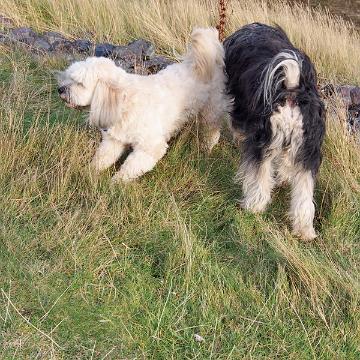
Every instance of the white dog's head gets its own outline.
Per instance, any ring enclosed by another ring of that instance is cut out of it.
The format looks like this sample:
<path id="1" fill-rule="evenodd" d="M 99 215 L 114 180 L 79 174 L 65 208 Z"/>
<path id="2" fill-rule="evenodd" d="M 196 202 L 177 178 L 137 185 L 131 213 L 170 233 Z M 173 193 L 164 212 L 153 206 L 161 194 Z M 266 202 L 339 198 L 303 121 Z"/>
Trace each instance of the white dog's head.
<path id="1" fill-rule="evenodd" d="M 112 60 L 105 58 L 90 57 L 84 61 L 75 62 L 64 71 L 57 74 L 59 96 L 69 107 L 80 109 L 90 107 L 90 124 L 96 126 L 108 128 L 113 122 L 112 116 L 117 112 L 117 107 L 123 91 L 120 86 L 122 78 L 126 74 L 124 70 L 116 66 Z"/>

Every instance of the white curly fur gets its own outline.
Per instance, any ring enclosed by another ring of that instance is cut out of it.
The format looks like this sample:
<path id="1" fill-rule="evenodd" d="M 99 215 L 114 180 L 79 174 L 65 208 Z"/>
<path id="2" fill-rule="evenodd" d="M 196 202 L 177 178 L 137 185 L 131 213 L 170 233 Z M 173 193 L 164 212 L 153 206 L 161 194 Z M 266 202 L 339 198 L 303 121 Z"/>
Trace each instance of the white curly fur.
<path id="1" fill-rule="evenodd" d="M 206 126 L 206 145 L 209 151 L 217 143 L 220 135 L 220 122 L 228 103 L 224 94 L 225 78 L 223 67 L 224 52 L 216 29 L 208 29 L 195 29 L 192 34 L 192 45 L 182 62 L 171 65 L 154 75 L 145 76 L 126 73 L 123 69 L 116 66 L 112 60 L 104 58 L 91 58 L 73 64 L 59 76 L 60 96 L 71 107 L 90 106 L 89 120 L 90 124 L 102 129 L 102 141 L 92 161 L 92 166 L 98 171 L 102 171 L 112 165 L 121 155 L 129 144 L 133 150 L 114 176 L 114 180 L 130 181 L 151 170 L 166 152 L 170 138 L 179 131 L 192 115 L 200 114 Z"/>

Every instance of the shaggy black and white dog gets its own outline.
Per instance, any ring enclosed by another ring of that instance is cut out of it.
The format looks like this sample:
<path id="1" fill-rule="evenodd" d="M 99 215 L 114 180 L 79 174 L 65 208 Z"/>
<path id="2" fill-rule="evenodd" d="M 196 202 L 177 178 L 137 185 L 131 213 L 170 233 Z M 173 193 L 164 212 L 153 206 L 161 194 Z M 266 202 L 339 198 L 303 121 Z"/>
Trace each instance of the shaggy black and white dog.
<path id="1" fill-rule="evenodd" d="M 238 176 L 243 182 L 243 195 L 242 206 L 254 212 L 263 212 L 270 201 L 273 187 L 286 181 L 291 184 L 291 199 L 290 216 L 292 220 L 294 233 L 304 239 L 309 240 L 316 237 L 313 225 L 315 208 L 313 201 L 314 182 L 321 162 L 321 147 L 325 133 L 324 106 L 318 94 L 316 72 L 308 56 L 298 49 L 294 47 L 283 30 L 258 23 L 254 23 L 243 27 L 225 40 L 225 62 L 228 79 L 228 91 L 233 100 L 231 127 L 235 138 L 242 140 L 243 156 Z"/>

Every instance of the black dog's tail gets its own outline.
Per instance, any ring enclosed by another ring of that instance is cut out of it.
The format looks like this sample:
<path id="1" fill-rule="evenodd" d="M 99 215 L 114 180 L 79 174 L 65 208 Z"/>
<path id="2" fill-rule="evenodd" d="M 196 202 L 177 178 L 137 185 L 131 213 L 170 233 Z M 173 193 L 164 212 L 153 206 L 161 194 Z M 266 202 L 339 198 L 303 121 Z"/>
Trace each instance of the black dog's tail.
<path id="1" fill-rule="evenodd" d="M 266 107 L 272 107 L 275 95 L 279 87 L 282 85 L 288 90 L 295 90 L 299 86 L 302 63 L 301 58 L 294 51 L 288 50 L 284 50 L 272 58 L 268 65 L 265 68 L 262 75 L 260 87 L 258 89 L 256 100 L 258 102 L 262 95 Z"/>

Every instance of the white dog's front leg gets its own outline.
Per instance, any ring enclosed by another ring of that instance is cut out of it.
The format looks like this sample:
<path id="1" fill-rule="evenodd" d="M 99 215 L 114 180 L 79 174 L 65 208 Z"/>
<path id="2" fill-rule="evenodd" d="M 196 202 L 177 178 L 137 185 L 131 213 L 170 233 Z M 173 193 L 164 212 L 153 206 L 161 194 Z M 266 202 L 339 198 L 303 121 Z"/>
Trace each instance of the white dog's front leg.
<path id="1" fill-rule="evenodd" d="M 165 143 L 163 144 L 159 144 L 153 147 L 144 149 L 135 147 L 132 153 L 128 157 L 123 164 L 120 169 L 113 177 L 113 181 L 121 181 L 128 182 L 133 180 L 137 178 L 147 172 L 153 169 L 157 162 L 165 155 L 167 148 L 167 144 Z"/>
<path id="2" fill-rule="evenodd" d="M 91 166 L 96 172 L 100 172 L 106 169 L 116 162 L 117 159 L 121 156 L 124 151 L 126 147 L 123 143 L 113 138 L 109 135 L 103 132 L 103 137 L 101 142 L 91 162 Z"/>
<path id="3" fill-rule="evenodd" d="M 315 211 L 315 207 L 313 201 L 314 179 L 310 171 L 299 171 L 292 180 L 292 190 L 290 214 L 293 224 L 293 233 L 305 240 L 311 240 L 315 238 L 316 234 L 313 226 L 313 222 Z"/>

